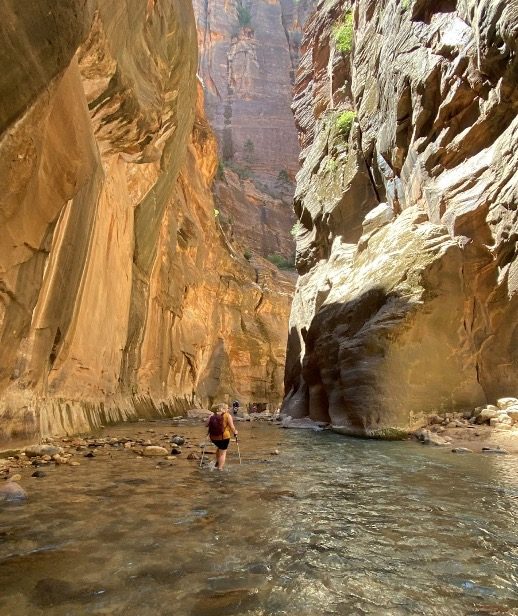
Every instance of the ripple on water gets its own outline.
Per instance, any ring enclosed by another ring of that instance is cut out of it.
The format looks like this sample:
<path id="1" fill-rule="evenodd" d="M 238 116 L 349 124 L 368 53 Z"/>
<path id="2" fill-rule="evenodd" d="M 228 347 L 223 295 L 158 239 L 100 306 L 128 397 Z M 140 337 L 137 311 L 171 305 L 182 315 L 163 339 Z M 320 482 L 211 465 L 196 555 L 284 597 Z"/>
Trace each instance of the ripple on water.
<path id="1" fill-rule="evenodd" d="M 274 431 L 274 427 L 249 425 L 240 428 L 243 464 L 239 467 L 229 451 L 229 473 L 210 473 L 180 459 L 173 468 L 156 469 L 154 460 L 138 460 L 127 451 L 114 451 L 112 460 L 99 456 L 75 469 L 49 469 L 48 478 L 29 484 L 30 501 L 21 506 L 0 510 L 0 613 L 14 616 L 98 614 L 201 616 L 309 616 L 332 615 L 429 616 L 518 614 L 518 541 L 515 530 L 518 517 L 518 470 L 513 457 L 453 456 L 448 451 L 427 449 L 412 444 L 352 440 L 332 434 L 300 431 Z M 181 427 L 181 433 L 203 439 L 201 427 Z M 121 435 L 131 434 L 134 425 L 110 430 Z M 171 430 L 167 424 L 153 423 L 156 432 Z M 272 441 L 282 455 L 269 458 Z"/>

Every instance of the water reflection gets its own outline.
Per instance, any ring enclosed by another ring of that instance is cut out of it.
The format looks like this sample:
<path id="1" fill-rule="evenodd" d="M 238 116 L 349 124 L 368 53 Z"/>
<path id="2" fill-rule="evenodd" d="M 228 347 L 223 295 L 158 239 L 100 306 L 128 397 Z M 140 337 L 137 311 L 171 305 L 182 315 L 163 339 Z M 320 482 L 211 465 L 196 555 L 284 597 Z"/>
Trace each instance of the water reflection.
<path id="1" fill-rule="evenodd" d="M 338 435 L 276 430 L 269 426 L 253 425 L 241 429 L 243 466 L 230 462 L 228 473 L 209 473 L 184 460 L 173 467 L 155 468 L 156 461 L 138 459 L 126 451 L 115 452 L 110 463 L 102 455 L 72 470 L 58 467 L 43 480 L 25 480 L 32 499 L 24 507 L 0 510 L 0 614 L 98 614 L 202 616 L 249 615 L 434 615 L 518 614 L 517 572 L 518 469 L 514 457 L 456 456 L 444 450 L 424 449 L 421 445 L 351 440 Z M 122 435 L 136 428 L 127 425 L 109 433 Z M 202 435 L 201 428 L 188 427 L 182 433 Z M 157 430 L 170 431 L 170 427 L 153 425 Z M 278 446 L 281 456 L 268 455 Z"/>

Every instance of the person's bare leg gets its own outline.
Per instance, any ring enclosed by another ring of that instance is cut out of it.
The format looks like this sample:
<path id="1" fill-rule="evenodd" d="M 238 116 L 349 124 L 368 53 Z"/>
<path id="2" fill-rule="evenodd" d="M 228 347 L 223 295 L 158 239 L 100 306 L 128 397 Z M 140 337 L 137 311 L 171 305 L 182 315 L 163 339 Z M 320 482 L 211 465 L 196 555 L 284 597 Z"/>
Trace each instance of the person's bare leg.
<path id="1" fill-rule="evenodd" d="M 221 451 L 218 447 L 216 450 L 216 468 L 219 468 L 220 463 Z"/>
<path id="2" fill-rule="evenodd" d="M 219 470 L 223 470 L 224 464 L 225 466 L 226 454 L 226 450 L 220 450 L 220 460 L 218 466 Z"/>

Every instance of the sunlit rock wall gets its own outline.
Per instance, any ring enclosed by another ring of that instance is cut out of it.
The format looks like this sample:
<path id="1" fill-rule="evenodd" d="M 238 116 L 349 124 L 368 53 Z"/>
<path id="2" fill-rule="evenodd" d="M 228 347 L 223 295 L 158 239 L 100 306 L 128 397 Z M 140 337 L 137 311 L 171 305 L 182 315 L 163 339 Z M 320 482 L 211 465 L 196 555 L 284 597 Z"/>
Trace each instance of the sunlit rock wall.
<path id="1" fill-rule="evenodd" d="M 298 217 L 297 262 L 300 275 L 291 315 L 284 412 L 330 421 L 344 432 L 362 435 L 392 435 L 391 428 L 406 429 L 422 422 L 428 413 L 475 405 L 518 392 L 518 262 L 516 258 L 518 172 L 518 4 L 501 0 L 447 0 L 435 3 L 423 0 L 347 1 L 322 1 L 306 30 L 294 104 L 303 149 L 303 167 L 298 176 L 295 209 Z M 349 11 L 352 15 L 354 34 L 351 50 L 338 51 L 332 32 Z M 355 114 L 350 131 L 338 120 L 346 110 Z"/>
<path id="2" fill-rule="evenodd" d="M 215 216 L 209 187 L 217 165 L 215 140 L 203 117 L 201 97 L 195 122 L 197 38 L 192 7 L 181 0 L 75 1 L 60 3 L 43 0 L 22 10 L 15 0 L 3 0 L 0 5 L 0 220 L 0 444 L 47 434 L 86 430 L 99 423 L 132 417 L 178 412 L 189 405 L 234 395 L 272 402 L 280 399 L 289 294 L 273 274 L 259 279 L 255 269 L 227 245 Z"/>
<path id="3" fill-rule="evenodd" d="M 199 37 L 199 72 L 204 84 L 208 117 L 216 132 L 221 152 L 221 161 L 215 188 L 217 206 L 223 223 L 236 242 L 240 242 L 243 251 L 263 256 L 280 255 L 293 262 L 295 244 L 290 232 L 295 220 L 292 208 L 295 175 L 299 168 L 297 134 L 291 108 L 294 80 L 304 23 L 316 0 L 194 0 Z"/>

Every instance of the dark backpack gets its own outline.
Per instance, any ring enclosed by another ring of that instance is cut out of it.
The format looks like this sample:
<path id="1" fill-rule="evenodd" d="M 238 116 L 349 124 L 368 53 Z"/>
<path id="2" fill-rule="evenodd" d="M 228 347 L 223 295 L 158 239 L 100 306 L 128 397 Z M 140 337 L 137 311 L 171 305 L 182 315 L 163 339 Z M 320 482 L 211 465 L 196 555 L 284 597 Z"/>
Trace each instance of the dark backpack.
<path id="1" fill-rule="evenodd" d="M 209 436 L 216 438 L 222 438 L 224 430 L 224 414 L 215 413 L 210 417 L 208 427 Z"/>

